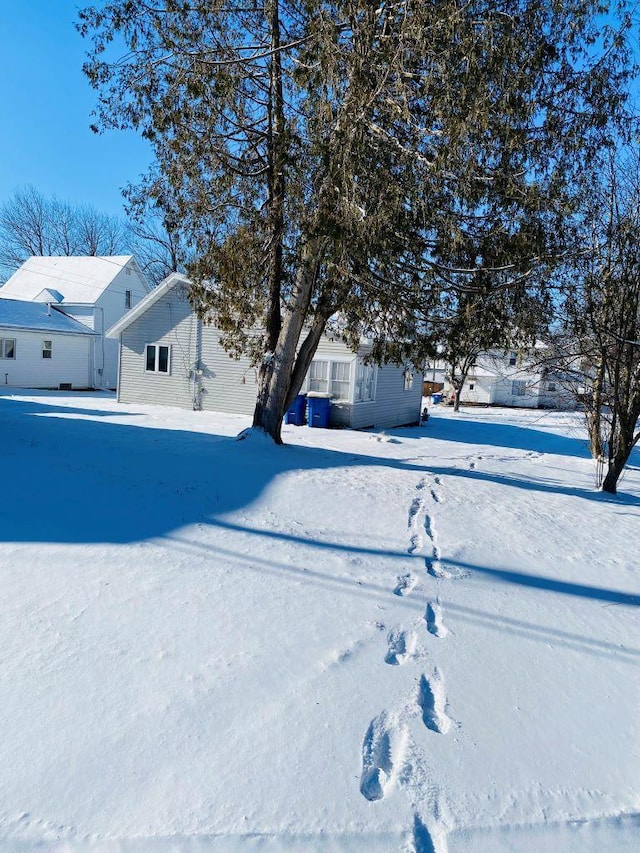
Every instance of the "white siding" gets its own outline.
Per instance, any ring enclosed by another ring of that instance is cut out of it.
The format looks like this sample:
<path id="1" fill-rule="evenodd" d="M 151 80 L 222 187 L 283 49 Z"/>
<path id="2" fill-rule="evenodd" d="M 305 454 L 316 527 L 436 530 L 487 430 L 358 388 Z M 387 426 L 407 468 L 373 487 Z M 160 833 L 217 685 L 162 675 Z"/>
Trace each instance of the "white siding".
<path id="1" fill-rule="evenodd" d="M 188 301 L 181 301 L 170 290 L 164 297 L 154 304 L 137 320 L 122 332 L 121 337 L 118 398 L 121 402 L 154 403 L 192 408 L 194 404 L 194 378 L 192 369 L 196 354 L 195 346 L 198 323 Z M 169 345 L 171 349 L 170 374 L 149 373 L 145 372 L 145 349 L 147 344 Z"/>
<path id="2" fill-rule="evenodd" d="M 257 391 L 257 370 L 252 367 L 248 358 L 244 356 L 238 360 L 231 358 L 221 345 L 219 331 L 215 326 L 205 325 L 202 328 L 202 353 L 201 357 L 202 383 L 201 405 L 203 409 L 249 415 L 253 413 L 255 407 Z"/>
<path id="3" fill-rule="evenodd" d="M 117 275 L 97 300 L 95 308 L 95 330 L 102 332 L 102 337 L 96 344 L 95 364 L 97 370 L 103 363 L 103 375 L 102 382 L 106 388 L 116 388 L 117 382 L 118 358 L 118 341 L 105 338 L 104 332 L 117 322 L 129 309 L 125 307 L 125 294 L 127 290 L 131 291 L 131 307 L 137 304 L 149 292 L 138 273 L 137 265 L 130 261 Z"/>
<path id="4" fill-rule="evenodd" d="M 74 388 L 88 388 L 91 384 L 89 373 L 89 349 L 92 343 L 91 336 L 34 331 L 26 331 L 0 328 L 0 337 L 16 340 L 15 359 L 0 359 L 0 385 L 30 388 L 59 388 L 60 384 L 69 384 Z M 52 340 L 52 358 L 42 358 L 43 340 Z"/>

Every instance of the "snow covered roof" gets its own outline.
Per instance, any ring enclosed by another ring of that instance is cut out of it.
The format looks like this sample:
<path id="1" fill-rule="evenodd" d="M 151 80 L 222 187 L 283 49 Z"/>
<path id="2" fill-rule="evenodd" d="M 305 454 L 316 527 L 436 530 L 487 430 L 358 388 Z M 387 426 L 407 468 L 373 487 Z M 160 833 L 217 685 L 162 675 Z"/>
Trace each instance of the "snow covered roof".
<path id="1" fill-rule="evenodd" d="M 61 297 L 64 304 L 94 304 L 123 268 L 129 265 L 137 271 L 146 288 L 150 289 L 132 255 L 119 256 L 34 256 L 29 258 L 8 280 L 0 289 L 0 297 L 12 299 L 31 300 L 40 298 L 45 288 Z"/>
<path id="2" fill-rule="evenodd" d="M 7 329 L 54 332 L 67 334 L 92 335 L 97 334 L 88 327 L 61 312 L 54 307 L 49 310 L 49 306 L 44 303 L 10 299 L 0 299 L 0 328 Z"/>
<path id="3" fill-rule="evenodd" d="M 177 272 L 173 272 L 168 276 L 110 328 L 106 331 L 106 337 L 113 338 L 117 338 L 123 330 L 136 320 L 144 313 L 157 301 L 175 286 L 183 286 L 187 288 L 190 286 L 190 280 L 182 274 Z"/>

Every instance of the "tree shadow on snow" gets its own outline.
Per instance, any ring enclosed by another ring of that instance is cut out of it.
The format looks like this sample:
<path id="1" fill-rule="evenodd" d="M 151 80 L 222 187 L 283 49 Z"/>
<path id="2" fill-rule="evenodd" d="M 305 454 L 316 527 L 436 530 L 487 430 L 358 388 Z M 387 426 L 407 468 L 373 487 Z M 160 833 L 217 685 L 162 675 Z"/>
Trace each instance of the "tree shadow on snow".
<path id="1" fill-rule="evenodd" d="M 422 429 L 421 434 L 429 438 L 475 445 L 526 451 L 533 453 L 561 455 L 589 459 L 590 455 L 586 440 L 570 436 L 564 436 L 532 426 L 522 426 L 494 421 L 486 422 L 475 419 L 468 419 L 461 415 L 442 417 L 435 415 L 429 419 L 427 426 Z M 401 429 L 384 431 L 388 434 L 399 437 L 407 434 Z"/>
<path id="2" fill-rule="evenodd" d="M 37 402 L 2 398 L 0 402 L 0 435 L 4 491 L 0 503 L 0 541 L 67 543 L 128 543 L 162 536 L 185 525 L 208 521 L 250 505 L 277 476 L 290 471 L 351 466 L 382 465 L 419 473 L 423 468 L 401 461 L 321 449 L 290 446 L 277 447 L 267 440 L 237 442 L 237 437 L 111 422 L 107 418 L 123 418 L 124 412 L 55 405 L 55 401 Z"/>

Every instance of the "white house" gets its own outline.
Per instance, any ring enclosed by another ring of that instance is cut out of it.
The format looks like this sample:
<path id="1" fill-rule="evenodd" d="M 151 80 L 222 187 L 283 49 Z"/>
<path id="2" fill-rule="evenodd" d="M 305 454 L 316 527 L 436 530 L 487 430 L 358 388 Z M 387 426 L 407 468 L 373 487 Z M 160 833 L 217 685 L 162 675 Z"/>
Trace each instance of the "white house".
<path id="1" fill-rule="evenodd" d="M 123 402 L 154 403 L 251 415 L 256 403 L 257 375 L 248 358 L 232 359 L 221 345 L 219 329 L 198 319 L 188 300 L 188 280 L 174 272 L 107 331 L 108 336 L 120 341 L 118 400 Z M 355 353 L 342 340 L 324 337 L 319 345 L 303 390 L 331 396 L 331 423 L 355 428 L 376 427 L 385 428 L 419 422 L 421 402 L 421 375 L 408 366 L 387 365 L 382 367 L 366 364 L 364 360 L 371 348 L 365 341 Z"/>
<path id="2" fill-rule="evenodd" d="M 117 378 L 118 343 L 106 338 L 105 331 L 150 292 L 150 288 L 133 255 L 100 257 L 35 256 L 28 259 L 8 280 L 0 289 L 0 298 L 52 305 L 96 333 L 92 337 L 86 368 L 89 377 L 85 387 L 116 388 Z"/>
<path id="3" fill-rule="evenodd" d="M 541 355 L 545 345 L 537 344 L 529 353 L 522 355 L 514 351 L 493 350 L 479 355 L 464 381 L 461 396 L 461 403 L 471 405 L 493 405 L 536 408 L 574 408 L 575 401 L 559 377 L 545 367 Z M 425 380 L 444 384 L 443 395 L 445 400 L 452 396 L 453 390 L 447 376 L 447 365 L 441 360 L 434 360 L 426 366 Z"/>
<path id="4" fill-rule="evenodd" d="M 91 386 L 90 357 L 96 332 L 48 304 L 6 299 L 0 300 L 0 385 L 19 387 L 60 389 L 87 388 Z"/>

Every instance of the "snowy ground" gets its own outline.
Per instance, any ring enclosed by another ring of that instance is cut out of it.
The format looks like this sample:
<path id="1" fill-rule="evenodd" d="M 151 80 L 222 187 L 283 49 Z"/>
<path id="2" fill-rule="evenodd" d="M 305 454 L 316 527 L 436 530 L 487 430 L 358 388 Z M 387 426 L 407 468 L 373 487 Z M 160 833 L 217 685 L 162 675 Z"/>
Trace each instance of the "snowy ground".
<path id="1" fill-rule="evenodd" d="M 3 487 L 0 503 L 0 849 L 9 853 L 36 850 L 149 851 L 414 851 L 418 853 L 577 853 L 637 851 L 640 834 L 640 454 L 637 450 L 616 499 L 595 492 L 579 416 L 537 411 L 435 409 L 427 426 L 379 434 L 286 427 L 282 449 L 260 440 L 234 441 L 247 419 L 159 407 L 117 405 L 109 394 L 4 393 L 0 398 Z"/>

